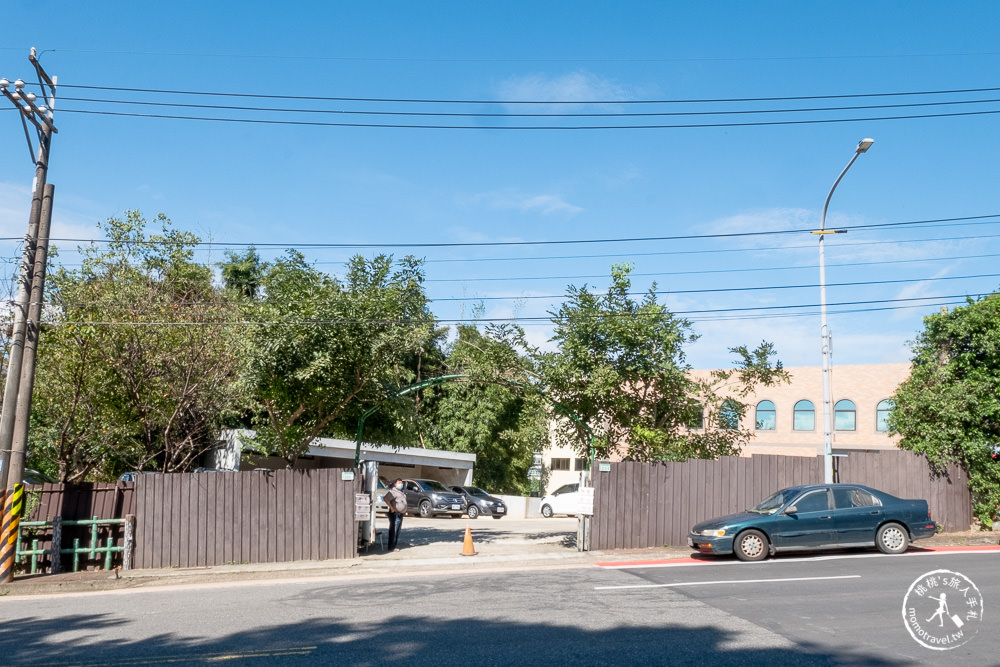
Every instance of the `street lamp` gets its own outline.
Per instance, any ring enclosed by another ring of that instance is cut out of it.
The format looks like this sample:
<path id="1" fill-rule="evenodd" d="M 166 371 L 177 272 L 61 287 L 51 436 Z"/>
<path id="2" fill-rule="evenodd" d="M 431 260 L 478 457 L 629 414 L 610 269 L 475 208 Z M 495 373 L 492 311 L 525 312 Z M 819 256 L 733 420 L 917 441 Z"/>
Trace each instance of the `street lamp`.
<path id="1" fill-rule="evenodd" d="M 834 182 L 827 196 L 823 206 L 819 231 L 811 233 L 819 235 L 819 258 L 821 314 L 822 372 L 823 394 L 824 450 L 824 481 L 828 484 L 833 482 L 832 441 L 833 420 L 831 378 L 831 343 L 828 329 L 825 272 L 824 239 L 827 234 L 836 233 L 843 233 L 847 230 L 825 230 L 825 220 L 828 207 L 835 190 L 844 176 L 860 155 L 868 150 L 875 141 L 870 138 L 864 138 L 858 144 L 852 157 Z"/>

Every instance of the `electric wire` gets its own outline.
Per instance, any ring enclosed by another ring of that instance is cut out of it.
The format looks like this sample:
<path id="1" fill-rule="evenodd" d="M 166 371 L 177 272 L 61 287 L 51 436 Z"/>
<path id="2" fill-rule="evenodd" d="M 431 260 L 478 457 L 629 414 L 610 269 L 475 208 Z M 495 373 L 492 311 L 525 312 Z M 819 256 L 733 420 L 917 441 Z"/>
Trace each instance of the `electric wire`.
<path id="1" fill-rule="evenodd" d="M 338 127 L 388 129 L 506 131 L 587 131 L 610 130 L 657 130 L 783 126 L 930 119 L 979 116 L 1000 114 L 1000 109 L 958 112 L 876 116 L 790 120 L 778 120 L 717 123 L 648 124 L 614 125 L 462 125 L 403 123 L 374 123 L 268 119 L 258 118 L 234 118 L 188 115 L 89 110 L 60 107 L 60 113 L 79 114 L 118 117 L 266 125 L 277 125 L 311 127 Z"/>
<path id="2" fill-rule="evenodd" d="M 174 243 L 179 246 L 207 246 L 220 249 L 243 247 L 268 248 L 343 249 L 359 248 L 364 249 L 391 248 L 453 248 L 601 244 L 713 239 L 739 238 L 814 233 L 814 228 L 779 229 L 743 232 L 635 237 L 614 237 L 590 239 L 564 239 L 521 241 L 449 242 L 340 243 L 326 242 L 299 243 L 194 241 Z M 991 218 L 1000 218 L 1000 213 L 861 225 L 850 225 L 839 227 L 843 231 L 909 226 L 926 228 L 938 226 L 938 223 L 950 223 L 942 226 L 955 226 L 1000 224 L 1000 220 L 987 220 Z M 49 242 L 68 242 L 102 244 L 111 243 L 112 239 L 94 239 L 63 237 L 49 237 Z M 170 244 L 161 240 L 129 241 L 133 245 Z M 22 240 L 21 237 L 0 237 L 0 241 Z"/>
<path id="3" fill-rule="evenodd" d="M 43 326 L 132 326 L 137 327 L 168 326 L 242 326 L 249 327 L 272 326 L 320 326 L 376 324 L 422 326 L 448 324 L 478 324 L 501 323 L 538 324 L 547 325 L 553 323 L 553 314 L 541 316 L 521 316 L 469 318 L 435 318 L 427 320 L 361 319 L 319 319 L 251 321 L 246 320 L 186 321 L 165 321 L 63 320 L 43 322 Z M 889 310 L 928 306 L 928 301 L 952 300 L 950 304 L 966 303 L 968 299 L 984 298 L 996 293 L 972 293 L 961 295 L 916 297 L 906 298 L 836 302 L 828 303 L 828 307 L 881 304 L 910 304 L 889 306 L 878 305 L 872 308 L 833 311 L 832 314 Z M 819 303 L 781 305 L 670 311 L 663 313 L 673 317 L 705 314 L 746 313 L 745 319 L 755 319 L 770 311 L 820 307 Z M 583 314 L 582 319 L 627 318 L 643 317 L 642 313 L 618 313 Z M 792 316 L 813 317 L 814 312 L 792 314 Z M 649 316 L 660 316 L 662 313 L 654 313 Z M 946 305 L 944 302 L 929 305 Z"/>
<path id="4" fill-rule="evenodd" d="M 794 96 L 674 99 L 567 100 L 526 100 L 395 98 L 288 95 L 253 93 L 239 93 L 215 91 L 199 91 L 86 85 L 80 84 L 61 84 L 60 89 L 72 88 L 77 89 L 179 95 L 191 95 L 201 97 L 227 97 L 308 101 L 364 102 L 379 103 L 510 105 L 558 105 L 581 104 L 594 105 L 689 104 L 794 101 L 864 98 L 941 95 L 998 92 L 1000 87 L 988 87 L 915 91 Z"/>
<path id="5" fill-rule="evenodd" d="M 816 288 L 821 286 L 817 284 L 780 285 L 758 286 L 715 288 L 657 290 L 648 292 L 629 292 L 627 296 L 642 296 L 649 293 L 661 296 L 689 294 L 724 293 L 738 293 L 742 292 Z M 1000 273 L 957 276 L 939 276 L 916 278 L 869 281 L 858 281 L 834 283 L 826 283 L 826 287 L 830 288 L 839 287 L 853 287 L 955 280 L 974 279 L 1000 277 Z M 465 301 L 512 301 L 566 298 L 565 295 L 507 295 L 501 296 L 439 297 L 433 299 L 434 302 Z"/>
<path id="6" fill-rule="evenodd" d="M 787 266 L 789 265 L 746 268 L 713 269 L 701 270 L 654 272 L 631 272 L 629 277 L 649 277 L 716 274 L 747 273 L 795 270 L 808 270 L 819 269 L 819 264 L 811 265 Z M 531 281 L 548 280 L 583 280 L 608 278 L 607 273 L 597 274 L 566 276 L 515 276 L 493 277 L 436 278 L 425 278 L 424 282 L 431 283 Z M 943 257 L 931 257 L 897 260 L 886 260 L 863 262 L 825 263 L 827 267 L 881 266 L 885 265 L 980 259 L 1000 257 L 1000 253 Z"/>
<path id="7" fill-rule="evenodd" d="M 115 105 L 125 105 L 229 111 L 242 111 L 287 114 L 312 114 L 417 117 L 502 118 L 620 118 L 643 117 L 693 117 L 708 116 L 807 113 L 835 111 L 867 111 L 871 110 L 934 107 L 976 104 L 994 104 L 1000 102 L 1000 98 L 888 104 L 766 109 L 740 109 L 687 111 L 543 113 L 417 111 L 328 109 L 321 109 L 264 107 L 133 100 L 118 100 L 94 98 L 62 97 L 60 103 L 75 102 Z"/>

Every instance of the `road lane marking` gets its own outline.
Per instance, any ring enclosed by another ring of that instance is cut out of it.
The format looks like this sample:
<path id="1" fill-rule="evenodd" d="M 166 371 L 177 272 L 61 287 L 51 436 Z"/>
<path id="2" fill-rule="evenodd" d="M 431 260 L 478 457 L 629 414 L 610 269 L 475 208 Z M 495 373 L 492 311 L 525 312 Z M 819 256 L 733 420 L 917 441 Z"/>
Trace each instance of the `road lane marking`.
<path id="1" fill-rule="evenodd" d="M 663 584 L 645 584 L 610 586 L 595 586 L 593 590 L 612 590 L 658 588 L 689 586 L 699 586 L 729 584 L 790 582 L 853 579 L 861 578 L 861 575 L 842 575 L 838 576 L 814 577 L 781 578 L 759 579 L 729 580 L 701 581 L 695 582 L 682 582 Z"/>
<path id="2" fill-rule="evenodd" d="M 987 553 L 1000 553 L 1000 546 L 982 545 L 928 548 L 916 547 L 911 551 L 901 554 L 863 553 L 819 555 L 792 557 L 782 556 L 755 563 L 746 563 L 733 559 L 704 560 L 687 557 L 670 559 L 635 561 L 600 562 L 593 564 L 605 569 L 635 569 L 723 565 L 741 565 L 746 566 L 783 563 L 811 562 L 833 560 L 876 558 L 895 558 L 952 555 L 977 555 Z"/>
<path id="3" fill-rule="evenodd" d="M 151 657 L 131 657 L 118 660 L 112 659 L 106 659 L 99 662 L 73 663 L 79 667 L 114 667 L 125 666 L 132 667 L 146 665 L 205 662 L 223 662 L 233 660 L 266 659 L 291 656 L 310 655 L 317 650 L 318 646 L 304 646 L 279 649 L 249 649 L 241 652 L 170 654 Z"/>

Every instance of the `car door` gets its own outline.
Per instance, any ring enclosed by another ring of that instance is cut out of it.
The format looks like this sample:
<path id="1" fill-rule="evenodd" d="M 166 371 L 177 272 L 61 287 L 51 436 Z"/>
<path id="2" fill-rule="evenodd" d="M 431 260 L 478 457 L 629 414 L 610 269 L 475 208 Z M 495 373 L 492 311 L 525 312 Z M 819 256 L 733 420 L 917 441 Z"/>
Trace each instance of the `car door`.
<path id="1" fill-rule="evenodd" d="M 408 510 L 412 511 L 417 510 L 420 502 L 423 498 L 423 489 L 415 482 L 411 480 L 405 480 L 403 490 L 406 497 L 407 505 Z"/>
<path id="2" fill-rule="evenodd" d="M 565 485 L 555 492 L 551 501 L 553 512 L 557 514 L 576 514 L 579 510 L 579 483 Z"/>
<path id="3" fill-rule="evenodd" d="M 808 490 L 798 497 L 779 515 L 774 518 L 771 539 L 776 549 L 806 549 L 835 545 L 834 536 L 833 515 L 829 488 Z"/>
<path id="4" fill-rule="evenodd" d="M 876 528 L 880 525 L 884 514 L 881 502 L 878 498 L 866 490 L 858 487 L 834 487 L 834 530 L 838 546 L 870 546 L 874 544 Z"/>

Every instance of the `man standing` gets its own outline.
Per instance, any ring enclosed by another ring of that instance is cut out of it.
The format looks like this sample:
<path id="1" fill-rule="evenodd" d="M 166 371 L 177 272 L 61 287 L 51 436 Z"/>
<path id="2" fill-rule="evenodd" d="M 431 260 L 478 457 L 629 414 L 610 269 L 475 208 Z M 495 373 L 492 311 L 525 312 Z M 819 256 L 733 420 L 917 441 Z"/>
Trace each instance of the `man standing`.
<path id="1" fill-rule="evenodd" d="M 400 551 L 397 547 L 403 517 L 406 513 L 407 509 L 406 497 L 403 491 L 403 481 L 397 477 L 392 484 L 388 492 L 384 495 L 384 499 L 389 509 L 388 513 L 389 529 L 387 547 L 388 551 Z"/>

